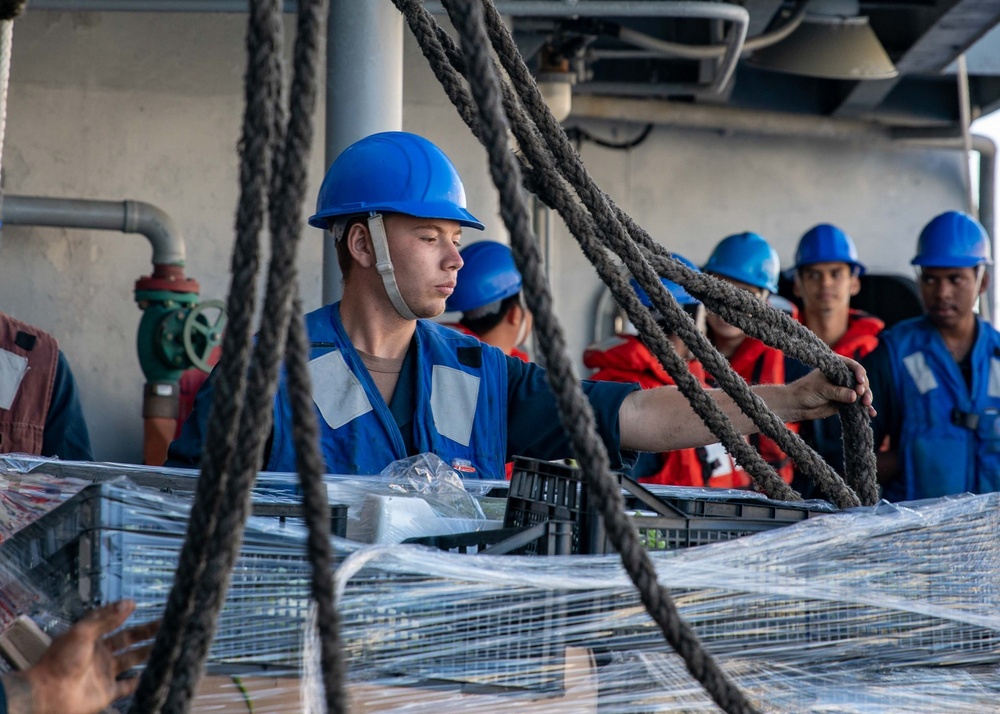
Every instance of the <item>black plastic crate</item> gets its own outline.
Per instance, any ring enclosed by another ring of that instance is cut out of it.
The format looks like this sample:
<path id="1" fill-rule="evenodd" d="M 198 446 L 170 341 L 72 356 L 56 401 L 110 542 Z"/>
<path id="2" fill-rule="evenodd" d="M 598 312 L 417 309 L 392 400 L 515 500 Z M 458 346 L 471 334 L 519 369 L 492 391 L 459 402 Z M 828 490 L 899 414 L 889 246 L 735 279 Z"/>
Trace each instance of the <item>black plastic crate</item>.
<path id="1" fill-rule="evenodd" d="M 42 596 L 54 600 L 60 612 L 70 619 L 78 618 L 86 609 L 123 598 L 135 599 L 138 609 L 132 621 L 152 620 L 161 610 L 169 594 L 186 531 L 191 492 L 161 494 L 152 489 L 108 482 L 90 485 L 0 545 L 0 556 L 9 567 L 21 573 Z M 310 595 L 311 568 L 306 555 L 300 504 L 254 503 L 254 528 L 245 535 L 241 554 L 236 562 L 210 659 L 212 666 L 235 663 L 282 669 L 300 667 L 302 628 L 307 619 Z M 345 531 L 347 506 L 331 505 L 331 530 Z M 0 598 L 0 610 L 31 611 L 23 603 L 15 608 L 7 602 L 21 596 L 8 590 Z"/>
<path id="2" fill-rule="evenodd" d="M 302 512 L 301 504 L 285 504 L 253 503 L 252 508 L 252 516 L 277 518 L 280 525 L 284 524 L 290 519 L 304 527 L 305 523 Z M 349 505 L 345 504 L 329 504 L 330 514 L 330 529 L 331 535 L 344 538 L 346 535 Z"/>
<path id="3" fill-rule="evenodd" d="M 696 546 L 728 540 L 794 523 L 823 512 L 810 510 L 809 506 L 748 498 L 723 498 L 698 496 L 700 489 L 691 489 L 692 496 L 675 495 L 683 489 L 673 489 L 670 497 L 660 498 L 643 486 L 619 474 L 619 485 L 625 490 L 628 507 L 641 513 L 630 517 L 642 541 L 649 550 L 664 550 Z M 519 457 L 515 459 L 504 523 L 505 527 L 533 526 L 549 520 L 569 520 L 573 525 L 572 552 L 586 554 L 614 553 L 596 505 L 590 502 L 588 490 L 579 469 L 563 464 Z M 534 553 L 530 545 L 520 552 Z"/>
<path id="4" fill-rule="evenodd" d="M 415 537 L 407 539 L 403 543 L 422 545 L 446 551 L 466 554 L 471 553 L 497 555 L 521 552 L 530 546 L 537 555 L 568 555 L 572 553 L 571 547 L 572 523 L 568 521 L 557 521 L 553 520 L 527 527 L 515 527 L 455 534 Z"/>
<path id="5" fill-rule="evenodd" d="M 796 522 L 835 511 L 835 507 L 824 501 L 807 501 L 797 502 L 777 501 L 749 491 L 736 491 L 744 495 L 734 495 L 732 490 L 715 492 L 711 489 L 691 487 L 654 485 L 646 489 L 653 498 L 672 507 L 687 516 L 772 520 L 788 522 Z M 642 508 L 641 501 L 627 492 L 625 505 L 629 508 Z"/>

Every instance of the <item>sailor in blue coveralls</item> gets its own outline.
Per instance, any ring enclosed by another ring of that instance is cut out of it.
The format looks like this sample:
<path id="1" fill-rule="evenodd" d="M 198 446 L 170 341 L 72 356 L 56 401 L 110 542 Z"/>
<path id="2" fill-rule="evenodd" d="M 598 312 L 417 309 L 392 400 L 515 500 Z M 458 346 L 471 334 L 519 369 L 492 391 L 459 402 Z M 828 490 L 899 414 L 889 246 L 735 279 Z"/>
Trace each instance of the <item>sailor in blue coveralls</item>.
<path id="1" fill-rule="evenodd" d="M 305 317 L 312 346 L 310 366 L 315 404 L 320 416 L 321 446 L 329 474 L 377 474 L 393 460 L 432 451 L 468 478 L 504 479 L 504 464 L 516 454 L 549 460 L 573 456 L 542 369 L 430 320 L 442 314 L 463 263 L 458 251 L 463 229 L 484 227 L 466 208 L 464 187 L 452 163 L 438 147 L 421 137 L 401 131 L 369 135 L 345 150 L 327 172 L 310 225 L 332 231 L 344 280 L 343 300 L 312 312 Z M 636 451 L 659 452 L 702 445 L 716 440 L 673 386 L 644 391 L 634 384 L 583 382 L 595 415 L 614 468 L 628 467 Z M 851 361 L 860 385 L 854 390 L 836 387 L 815 372 L 788 386 L 762 386 L 754 389 L 785 422 L 832 415 L 839 403 L 871 399 L 863 369 Z M 197 466 L 207 425 L 213 380 L 209 378 L 196 399 L 195 408 L 169 452 L 167 466 Z M 281 385 L 275 399 L 273 432 L 263 466 L 269 471 L 295 471 L 288 386 Z M 747 432 L 755 428 L 726 395 L 712 393 L 738 428 Z"/>
<path id="2" fill-rule="evenodd" d="M 936 217 L 922 230 L 912 264 L 916 266 L 926 315 L 899 323 L 880 336 L 880 346 L 865 359 L 880 412 L 873 424 L 877 446 L 888 435 L 890 449 L 879 455 L 879 476 L 887 500 L 913 500 L 966 492 L 985 493 L 1000 489 L 1000 333 L 975 313 L 975 305 L 987 288 L 989 276 L 985 269 L 992 263 L 989 235 L 978 221 L 963 213 L 950 211 Z"/>

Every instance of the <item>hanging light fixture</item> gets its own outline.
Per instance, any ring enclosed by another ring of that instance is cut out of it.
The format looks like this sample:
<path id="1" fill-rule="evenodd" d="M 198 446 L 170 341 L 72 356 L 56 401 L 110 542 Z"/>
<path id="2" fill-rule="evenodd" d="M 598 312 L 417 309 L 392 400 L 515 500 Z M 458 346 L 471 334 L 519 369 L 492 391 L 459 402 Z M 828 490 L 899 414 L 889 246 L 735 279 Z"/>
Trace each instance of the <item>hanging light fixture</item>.
<path id="1" fill-rule="evenodd" d="M 867 17 L 859 16 L 860 8 L 857 0 L 812 0 L 800 26 L 781 42 L 754 52 L 749 64 L 766 69 L 794 74 L 833 79 L 853 80 L 888 79 L 898 76 L 898 72 L 870 25 Z"/>
<path id="2" fill-rule="evenodd" d="M 564 56 L 548 43 L 540 52 L 539 69 L 536 76 L 537 86 L 545 102 L 556 120 L 561 123 L 570 115 L 572 106 L 572 88 L 576 78 L 571 68 L 569 59 Z"/>

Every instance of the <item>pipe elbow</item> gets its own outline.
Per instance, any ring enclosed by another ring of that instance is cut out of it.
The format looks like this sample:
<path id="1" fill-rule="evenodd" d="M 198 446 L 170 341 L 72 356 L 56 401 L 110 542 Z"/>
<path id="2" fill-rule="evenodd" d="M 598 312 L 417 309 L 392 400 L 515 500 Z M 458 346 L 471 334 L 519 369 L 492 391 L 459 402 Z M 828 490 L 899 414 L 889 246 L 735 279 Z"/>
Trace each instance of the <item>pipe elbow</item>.
<path id="1" fill-rule="evenodd" d="M 146 202 L 126 200 L 124 204 L 123 226 L 122 231 L 128 233 L 139 233 L 147 237 L 152 247 L 153 252 L 152 261 L 154 265 L 169 265 L 184 266 L 186 257 L 184 243 L 172 218 L 164 211 L 158 207 Z"/>

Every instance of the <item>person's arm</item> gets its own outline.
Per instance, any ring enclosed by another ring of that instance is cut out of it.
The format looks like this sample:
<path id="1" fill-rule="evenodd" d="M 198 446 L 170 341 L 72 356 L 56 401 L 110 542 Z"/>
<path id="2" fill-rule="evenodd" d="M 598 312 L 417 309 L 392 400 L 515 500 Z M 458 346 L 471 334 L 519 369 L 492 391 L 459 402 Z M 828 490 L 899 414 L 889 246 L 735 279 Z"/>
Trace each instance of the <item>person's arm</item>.
<path id="1" fill-rule="evenodd" d="M 57 456 L 61 459 L 87 461 L 94 461 L 89 433 L 80 402 L 77 385 L 69 365 L 63 353 L 59 351 L 57 361 L 52 394 L 43 434 L 42 456 Z"/>
<path id="2" fill-rule="evenodd" d="M 701 446 L 718 440 L 695 413 L 683 395 L 674 386 L 655 389 L 633 392 L 623 401 L 619 414 L 622 448 L 640 451 L 664 451 Z M 860 397 L 874 417 L 874 411 L 864 369 L 854 360 L 842 358 L 855 374 L 857 385 L 854 389 L 834 386 L 817 370 L 788 385 L 759 385 L 751 388 L 783 422 L 792 422 L 822 418 L 834 414 L 841 403 L 852 403 Z M 741 434 L 755 433 L 759 429 L 739 408 L 729 396 L 720 390 L 707 391 Z"/>
<path id="3" fill-rule="evenodd" d="M 180 434 L 177 439 L 173 440 L 168 447 L 167 458 L 163 466 L 179 468 L 199 468 L 214 393 L 215 369 L 204 382 L 196 394 L 191 411 L 182 426 Z"/>
<path id="4" fill-rule="evenodd" d="M 168 445 L 167 457 L 163 465 L 166 467 L 196 469 L 200 467 L 201 458 L 208 429 L 208 422 L 212 406 L 217 368 L 213 370 L 197 392 L 191 412 L 183 423 L 180 435 Z M 268 435 L 263 454 L 260 469 L 265 471 L 270 457 L 274 435 L 273 426 Z"/>
<path id="5" fill-rule="evenodd" d="M 135 646 L 154 637 L 159 623 L 144 624 L 105 637 L 122 625 L 136 607 L 131 601 L 119 601 L 88 613 L 64 634 L 56 638 L 35 665 L 25 671 L 3 675 L 2 682 L 6 693 L 8 714 L 98 714 L 113 702 L 133 692 L 139 679 L 117 680 L 118 676 L 147 659 L 151 645 Z"/>
<path id="6" fill-rule="evenodd" d="M 562 427 L 556 401 L 547 383 L 545 370 L 534 363 L 525 363 L 509 356 L 506 361 L 508 369 L 507 461 L 516 455 L 546 460 L 565 458 L 573 456 L 566 431 Z M 635 462 L 636 454 L 620 449 L 619 415 L 622 404 L 628 395 L 640 389 L 637 383 L 596 382 L 584 380 L 581 386 L 593 409 L 598 433 L 604 442 L 613 469 L 631 469 Z"/>

